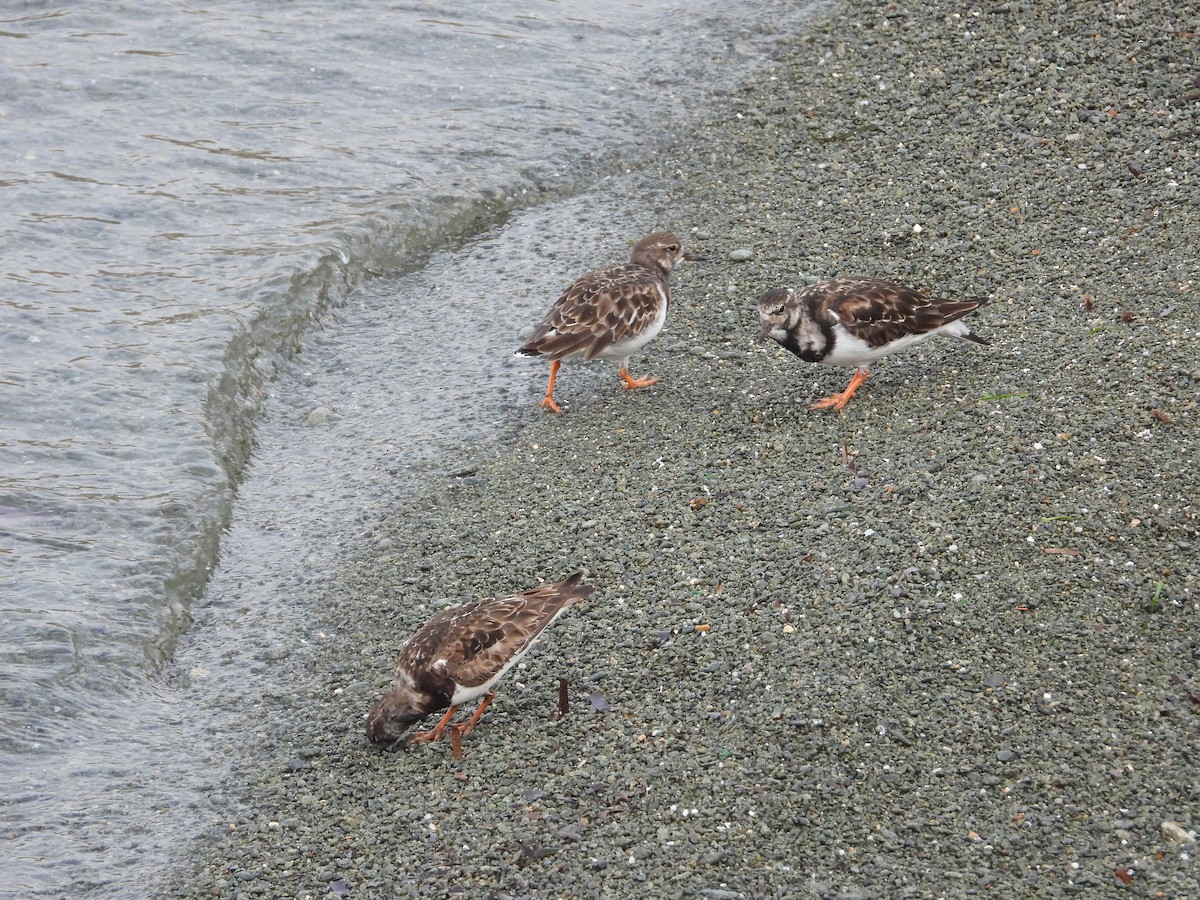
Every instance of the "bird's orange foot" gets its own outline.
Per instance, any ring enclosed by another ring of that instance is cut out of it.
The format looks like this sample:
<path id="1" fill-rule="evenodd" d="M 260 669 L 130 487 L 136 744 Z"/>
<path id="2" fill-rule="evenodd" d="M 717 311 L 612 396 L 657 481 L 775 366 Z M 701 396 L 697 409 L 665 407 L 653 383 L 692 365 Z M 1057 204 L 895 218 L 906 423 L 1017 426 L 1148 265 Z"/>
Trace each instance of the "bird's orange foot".
<path id="1" fill-rule="evenodd" d="M 429 731 L 416 733 L 411 736 L 408 741 L 409 744 L 414 744 L 426 742 L 432 742 L 440 739 L 443 731 L 435 728 Z"/>
<path id="2" fill-rule="evenodd" d="M 830 396 L 817 401 L 811 404 L 810 409 L 816 410 L 821 409 L 832 409 L 836 411 L 842 410 L 849 402 L 853 395 L 852 393 L 847 391 L 842 393 L 835 393 Z"/>
<path id="3" fill-rule="evenodd" d="M 474 729 L 485 711 L 495 698 L 495 692 L 488 692 L 470 719 L 465 723 L 461 723 L 453 727 L 460 733 L 461 737 L 465 737 L 471 733 Z"/>
<path id="4" fill-rule="evenodd" d="M 553 398 L 557 375 L 561 365 L 561 361 L 556 359 L 551 361 L 549 380 L 547 386 L 545 395 L 540 405 L 543 410 L 549 410 L 561 414 L 562 410 L 555 402 Z"/>
<path id="5" fill-rule="evenodd" d="M 462 740 L 473 731 L 484 712 L 491 703 L 495 696 L 495 692 L 489 692 L 485 697 L 469 721 L 449 726 L 452 747 L 453 759 L 458 760 L 463 760 Z"/>
<path id="6" fill-rule="evenodd" d="M 624 384 L 625 389 L 632 390 L 653 385 L 659 383 L 659 378 L 651 376 L 641 379 L 637 379 L 631 376 L 626 368 L 621 368 L 618 373 Z"/>
<path id="7" fill-rule="evenodd" d="M 414 734 L 409 738 L 408 743 L 412 744 L 435 741 L 439 739 L 453 716 L 457 710 L 459 706 L 451 706 L 434 728 L 426 732 L 421 732 Z"/>
<path id="8" fill-rule="evenodd" d="M 866 380 L 869 375 L 869 370 L 860 367 L 855 372 L 853 377 L 846 390 L 840 393 L 835 393 L 828 397 L 814 402 L 809 408 L 814 410 L 831 408 L 836 411 L 841 411 L 854 396 L 857 390 Z"/>

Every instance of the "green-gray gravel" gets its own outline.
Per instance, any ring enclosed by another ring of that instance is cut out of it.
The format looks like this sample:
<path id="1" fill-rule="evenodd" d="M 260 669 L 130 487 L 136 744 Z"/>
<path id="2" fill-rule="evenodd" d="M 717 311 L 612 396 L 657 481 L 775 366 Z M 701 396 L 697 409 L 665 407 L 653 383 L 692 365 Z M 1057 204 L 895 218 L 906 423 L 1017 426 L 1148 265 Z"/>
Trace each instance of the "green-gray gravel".
<path id="1" fill-rule="evenodd" d="M 313 613 L 327 638 L 304 662 L 315 668 L 246 741 L 230 817 L 203 840 L 169 892 L 174 897 L 917 897 L 1200 896 L 1197 846 L 1170 837 L 1200 829 L 1200 520 L 1197 155 L 1196 15 L 1164 3 L 885 5 L 849 0 L 781 47 L 778 66 L 724 99 L 723 110 L 632 175 L 624 188 L 652 198 L 661 222 L 630 221 L 629 235 L 672 226 L 709 259 L 678 269 L 667 330 L 632 366 L 662 376 L 661 385 L 627 394 L 607 367 L 564 366 L 558 418 L 537 411 L 544 369 L 530 366 L 530 393 L 512 403 L 524 426 L 505 446 L 462 463 L 371 527 Z M 457 763 L 443 744 L 384 754 L 366 744 L 361 717 L 388 680 L 397 646 L 440 602 L 527 587 L 583 568 L 598 592 L 564 616 L 502 690 Z M 758 341 L 753 299 L 767 287 L 837 273 L 886 277 L 943 292 L 990 297 L 971 323 L 993 346 L 979 350 L 940 342 L 883 362 L 843 414 L 808 411 L 811 400 L 845 386 L 851 372 L 809 365 Z M 556 716 L 558 678 L 572 681 L 572 712 Z"/>

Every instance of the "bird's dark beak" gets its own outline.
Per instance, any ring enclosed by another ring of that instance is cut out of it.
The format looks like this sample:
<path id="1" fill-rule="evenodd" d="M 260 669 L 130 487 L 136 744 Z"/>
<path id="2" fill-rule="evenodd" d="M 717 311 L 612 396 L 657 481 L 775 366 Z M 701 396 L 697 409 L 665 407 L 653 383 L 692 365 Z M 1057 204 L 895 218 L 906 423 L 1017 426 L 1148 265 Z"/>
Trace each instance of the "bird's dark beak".
<path id="1" fill-rule="evenodd" d="M 761 328 L 759 337 L 760 341 L 767 341 L 770 337 L 770 332 L 772 327 L 770 323 L 764 323 Z"/>
<path id="2" fill-rule="evenodd" d="M 683 259 L 689 261 L 706 261 L 707 257 L 697 253 L 685 250 L 683 255 Z"/>

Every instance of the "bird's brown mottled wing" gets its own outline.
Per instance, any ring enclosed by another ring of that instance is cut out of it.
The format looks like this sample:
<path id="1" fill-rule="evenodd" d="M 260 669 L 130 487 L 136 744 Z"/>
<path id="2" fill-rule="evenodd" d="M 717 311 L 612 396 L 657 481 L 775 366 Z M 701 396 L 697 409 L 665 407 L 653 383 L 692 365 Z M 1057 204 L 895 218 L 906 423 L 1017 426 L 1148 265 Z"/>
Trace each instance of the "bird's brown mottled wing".
<path id="1" fill-rule="evenodd" d="M 957 300 L 930 296 L 915 289 L 889 282 L 869 279 L 835 279 L 825 284 L 822 303 L 826 310 L 837 318 L 846 330 L 872 347 L 878 347 L 907 335 L 927 333 L 956 320 L 987 302 L 980 298 Z"/>
<path id="2" fill-rule="evenodd" d="M 664 282 L 651 270 L 631 263 L 590 273 L 573 283 L 555 303 L 535 333 L 518 352 L 558 359 L 573 355 L 581 355 L 588 359 L 594 358 L 609 347 L 635 336 L 653 321 L 664 299 Z"/>
<path id="3" fill-rule="evenodd" d="M 563 608 L 594 591 L 591 586 L 580 584 L 581 572 L 563 581 L 514 595 L 487 599 L 445 611 L 433 619 L 406 645 L 405 650 L 418 641 L 426 644 L 418 650 L 428 665 L 445 658 L 447 675 L 463 686 L 479 686 L 496 676 L 514 656 L 522 654 Z"/>

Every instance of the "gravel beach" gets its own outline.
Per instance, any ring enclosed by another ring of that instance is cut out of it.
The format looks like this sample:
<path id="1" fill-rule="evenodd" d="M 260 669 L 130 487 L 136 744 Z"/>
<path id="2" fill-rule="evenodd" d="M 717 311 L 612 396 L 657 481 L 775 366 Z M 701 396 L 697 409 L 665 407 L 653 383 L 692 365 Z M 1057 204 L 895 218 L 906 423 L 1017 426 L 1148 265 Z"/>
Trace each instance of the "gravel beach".
<path id="1" fill-rule="evenodd" d="M 528 362 L 529 395 L 513 398 L 515 435 L 497 450 L 465 449 L 426 490 L 372 525 L 310 615 L 319 640 L 291 658 L 293 690 L 265 698 L 235 763 L 229 815 L 185 858 L 163 897 L 1061 897 L 1199 897 L 1200 721 L 1200 317 L 1199 14 L 1162 3 L 907 5 L 847 0 L 781 46 L 778 66 L 724 100 L 722 112 L 619 182 L 658 219 L 630 214 L 628 237 L 671 227 L 708 260 L 682 266 L 672 278 L 675 301 L 662 336 L 631 364 L 663 381 L 639 392 L 620 391 L 613 364 L 565 364 L 557 393 L 563 416 L 538 411 L 547 367 Z M 389 680 L 399 644 L 444 603 L 530 587 L 583 569 L 597 593 L 568 611 L 507 681 L 456 763 L 446 742 L 383 754 L 365 741 L 362 718 Z M 969 321 L 990 348 L 937 341 L 881 362 L 845 412 L 809 411 L 811 401 L 846 386 L 851 371 L 810 365 L 759 339 L 754 300 L 765 289 L 839 273 L 883 277 L 948 294 L 991 298 Z M 571 681 L 571 712 L 557 715 L 559 678 Z"/>

